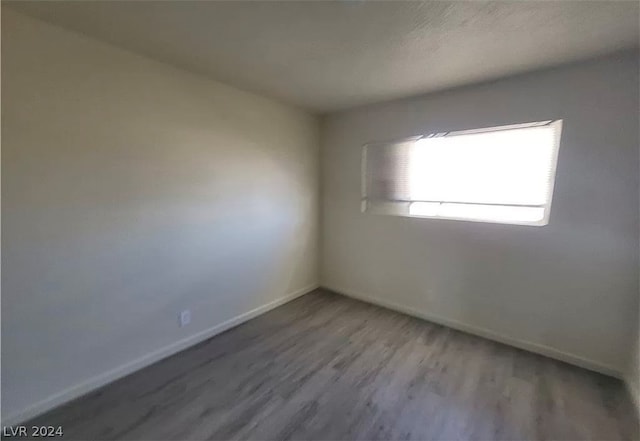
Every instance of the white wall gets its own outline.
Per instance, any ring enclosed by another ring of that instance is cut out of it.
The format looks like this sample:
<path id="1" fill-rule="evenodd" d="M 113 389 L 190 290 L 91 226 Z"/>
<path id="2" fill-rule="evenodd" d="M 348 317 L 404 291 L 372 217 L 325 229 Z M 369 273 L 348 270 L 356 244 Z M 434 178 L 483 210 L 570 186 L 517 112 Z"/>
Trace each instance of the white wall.
<path id="1" fill-rule="evenodd" d="M 617 375 L 623 371 L 627 362 L 638 291 L 638 73 L 637 54 L 627 53 L 600 60 L 427 96 L 374 105 L 330 115 L 324 121 L 322 150 L 323 208 L 321 284 L 337 291 L 371 300 Z M 363 143 L 439 131 L 476 128 L 560 118 L 564 121 L 550 225 L 543 227 L 519 226 L 373 215 L 360 212 L 360 156 Z"/>
<path id="2" fill-rule="evenodd" d="M 318 127 L 316 119 L 296 109 L 175 69 L 2 8 L 2 225 L 3 229 L 2 314 L 2 421 L 20 420 L 207 336 L 225 321 L 291 295 L 303 293 L 317 285 L 318 163 Z M 178 328 L 177 313 L 186 307 L 192 310 L 192 325 Z"/>
<path id="3" fill-rule="evenodd" d="M 635 326 L 635 335 L 633 339 L 630 354 L 630 359 L 627 372 L 626 371 L 625 379 L 631 396 L 636 408 L 639 418 L 640 416 L 640 328 L 639 319 L 636 317 Z"/>
<path id="4" fill-rule="evenodd" d="M 625 377 L 626 382 L 637 412 L 640 418 L 640 290 L 639 290 L 636 298 L 637 302 L 634 330 L 634 336 L 630 353 L 630 358 L 627 371 Z M 638 197 L 640 198 L 640 187 Z M 640 142 L 638 147 L 640 150 Z"/>

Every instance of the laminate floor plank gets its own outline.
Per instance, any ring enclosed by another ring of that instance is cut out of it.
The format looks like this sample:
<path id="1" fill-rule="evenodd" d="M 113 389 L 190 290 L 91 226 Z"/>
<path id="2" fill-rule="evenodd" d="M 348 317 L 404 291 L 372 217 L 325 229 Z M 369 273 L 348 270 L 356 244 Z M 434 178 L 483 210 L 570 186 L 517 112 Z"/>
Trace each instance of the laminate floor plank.
<path id="1" fill-rule="evenodd" d="M 638 440 L 638 419 L 621 381 L 590 371 L 319 289 L 261 316 L 34 419 L 28 425 L 62 425 L 65 439 L 95 440 L 523 440 Z"/>

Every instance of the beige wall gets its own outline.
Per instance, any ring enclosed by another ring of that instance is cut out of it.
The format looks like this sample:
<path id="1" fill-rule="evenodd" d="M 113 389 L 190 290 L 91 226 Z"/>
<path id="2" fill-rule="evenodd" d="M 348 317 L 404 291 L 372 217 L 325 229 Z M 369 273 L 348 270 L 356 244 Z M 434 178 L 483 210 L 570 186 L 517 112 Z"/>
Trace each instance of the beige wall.
<path id="1" fill-rule="evenodd" d="M 638 292 L 638 74 L 637 53 L 626 53 L 604 59 L 437 94 L 369 106 L 328 116 L 324 121 L 322 154 L 323 218 L 321 284 L 338 291 L 360 297 L 620 376 L 627 363 Z M 543 227 L 519 226 L 373 215 L 360 212 L 360 154 L 364 143 L 432 132 L 485 127 L 551 119 L 564 119 L 550 225 Z"/>
<path id="2" fill-rule="evenodd" d="M 225 321 L 317 285 L 318 155 L 316 119 L 298 110 L 164 65 L 3 9 L 2 14 L 2 247 L 2 400 L 3 422 L 29 416 L 203 338 L 216 326 L 229 326 Z M 192 310 L 192 325 L 179 329 L 177 319 L 180 309 Z"/>

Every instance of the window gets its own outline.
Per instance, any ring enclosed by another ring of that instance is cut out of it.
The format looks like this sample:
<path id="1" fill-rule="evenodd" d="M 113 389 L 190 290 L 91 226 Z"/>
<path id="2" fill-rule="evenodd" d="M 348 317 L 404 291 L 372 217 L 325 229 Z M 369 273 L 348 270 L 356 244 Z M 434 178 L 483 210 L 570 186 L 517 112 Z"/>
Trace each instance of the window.
<path id="1" fill-rule="evenodd" d="M 557 120 L 473 130 L 439 133 L 405 139 L 393 142 L 368 144 L 363 147 L 363 210 L 370 213 L 530 225 L 547 225 L 549 216 L 562 121 Z"/>

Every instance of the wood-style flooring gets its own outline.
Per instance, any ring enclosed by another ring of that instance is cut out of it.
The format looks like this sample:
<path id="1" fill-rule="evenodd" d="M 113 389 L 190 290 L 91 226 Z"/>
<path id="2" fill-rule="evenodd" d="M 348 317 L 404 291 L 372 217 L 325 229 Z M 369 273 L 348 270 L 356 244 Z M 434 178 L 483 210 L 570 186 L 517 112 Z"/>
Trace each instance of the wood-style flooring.
<path id="1" fill-rule="evenodd" d="M 52 411 L 27 424 L 63 426 L 64 439 L 189 440 L 213 439 L 296 440 L 613 440 L 638 439 L 638 423 L 622 381 L 319 289 L 279 308 Z"/>

